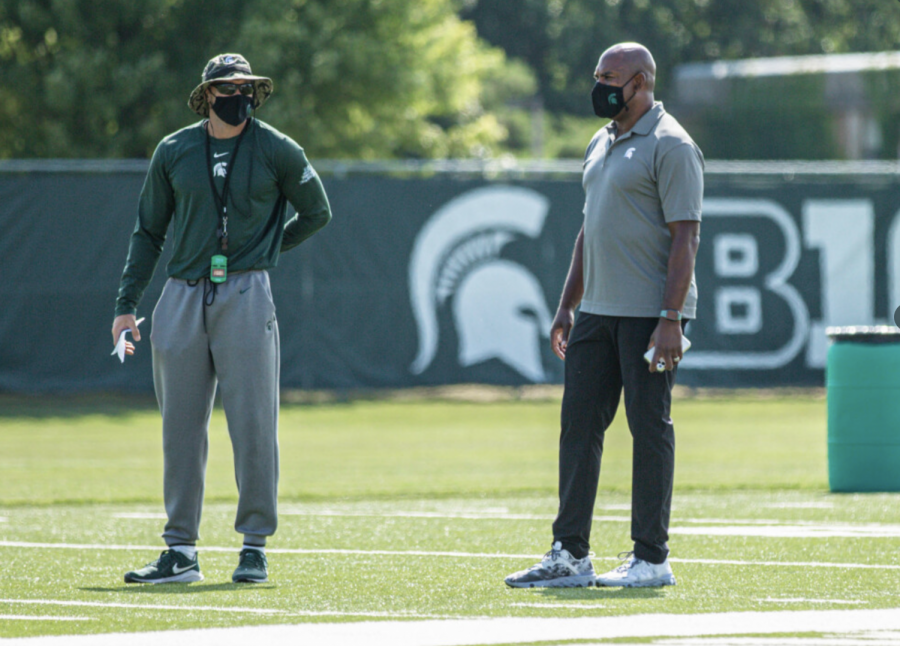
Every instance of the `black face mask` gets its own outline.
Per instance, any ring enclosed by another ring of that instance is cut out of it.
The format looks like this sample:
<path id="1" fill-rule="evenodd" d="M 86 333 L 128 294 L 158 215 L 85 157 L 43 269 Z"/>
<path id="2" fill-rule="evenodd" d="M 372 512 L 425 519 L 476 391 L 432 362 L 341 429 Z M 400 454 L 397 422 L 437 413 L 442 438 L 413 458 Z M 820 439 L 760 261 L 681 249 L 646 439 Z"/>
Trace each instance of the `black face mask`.
<path id="1" fill-rule="evenodd" d="M 624 100 L 624 89 L 637 75 L 637 73 L 626 82 L 623 86 L 619 87 L 606 84 L 597 81 L 592 90 L 591 95 L 594 111 L 597 116 L 603 118 L 611 119 L 618 115 L 622 109 L 626 108 L 628 102 Z"/>
<path id="2" fill-rule="evenodd" d="M 211 109 L 216 113 L 219 118 L 227 124 L 233 126 L 238 126 L 242 123 L 249 117 L 252 105 L 252 98 L 244 96 L 240 94 L 236 94 L 232 96 L 216 96 L 215 103 L 210 105 Z"/>

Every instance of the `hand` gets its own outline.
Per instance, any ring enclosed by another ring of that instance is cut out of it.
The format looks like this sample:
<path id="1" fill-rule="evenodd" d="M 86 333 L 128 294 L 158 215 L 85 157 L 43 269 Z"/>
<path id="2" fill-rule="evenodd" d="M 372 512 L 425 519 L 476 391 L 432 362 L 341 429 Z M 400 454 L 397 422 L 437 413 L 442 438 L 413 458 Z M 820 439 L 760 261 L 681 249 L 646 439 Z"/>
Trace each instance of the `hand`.
<path id="1" fill-rule="evenodd" d="M 126 314 L 115 317 L 112 328 L 113 343 L 116 344 L 120 335 L 123 330 L 130 329 L 134 341 L 137 342 L 141 340 L 141 337 L 134 314 Z M 126 340 L 126 355 L 134 355 L 135 347 L 133 343 Z"/>
<path id="2" fill-rule="evenodd" d="M 682 330 L 680 322 L 660 318 L 659 322 L 650 339 L 648 350 L 655 347 L 655 352 L 648 368 L 651 373 L 658 372 L 657 365 L 662 360 L 665 364 L 664 370 L 670 371 L 682 359 Z"/>
<path id="3" fill-rule="evenodd" d="M 561 306 L 557 312 L 555 317 L 552 323 L 550 333 L 551 347 L 553 351 L 561 360 L 565 360 L 567 345 L 570 332 L 574 324 L 574 310 L 570 308 L 565 308 Z"/>

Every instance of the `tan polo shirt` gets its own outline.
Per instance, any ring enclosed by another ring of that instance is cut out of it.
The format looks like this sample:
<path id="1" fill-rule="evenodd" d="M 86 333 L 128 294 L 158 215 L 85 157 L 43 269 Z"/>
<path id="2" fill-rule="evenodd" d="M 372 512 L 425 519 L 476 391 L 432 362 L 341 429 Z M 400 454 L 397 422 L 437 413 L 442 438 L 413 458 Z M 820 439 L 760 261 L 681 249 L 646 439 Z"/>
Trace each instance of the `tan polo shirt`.
<path id="1" fill-rule="evenodd" d="M 631 317 L 657 317 L 662 310 L 671 240 L 667 223 L 685 220 L 701 221 L 704 161 L 701 151 L 677 121 L 665 111 L 662 103 L 656 102 L 628 133 L 614 139 L 614 122 L 600 129 L 589 145 L 585 157 L 583 183 L 586 196 L 584 211 L 584 271 L 585 291 L 580 310 L 594 314 Z M 693 276 L 683 312 L 686 318 L 696 318 L 697 286 Z"/>

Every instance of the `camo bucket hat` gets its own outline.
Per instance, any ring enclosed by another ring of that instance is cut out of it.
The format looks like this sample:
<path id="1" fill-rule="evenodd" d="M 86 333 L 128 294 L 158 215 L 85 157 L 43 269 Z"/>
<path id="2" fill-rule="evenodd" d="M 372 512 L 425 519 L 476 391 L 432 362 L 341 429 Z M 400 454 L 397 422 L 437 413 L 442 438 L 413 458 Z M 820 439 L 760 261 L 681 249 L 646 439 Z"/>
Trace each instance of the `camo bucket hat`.
<path id="1" fill-rule="evenodd" d="M 253 75 L 248 61 L 241 54 L 220 54 L 209 61 L 204 69 L 201 83 L 192 91 L 187 105 L 196 113 L 204 117 L 209 117 L 209 106 L 206 96 L 206 89 L 215 82 L 239 81 L 250 81 L 254 84 L 253 109 L 261 107 L 267 100 L 273 91 L 273 83 L 270 78 Z"/>

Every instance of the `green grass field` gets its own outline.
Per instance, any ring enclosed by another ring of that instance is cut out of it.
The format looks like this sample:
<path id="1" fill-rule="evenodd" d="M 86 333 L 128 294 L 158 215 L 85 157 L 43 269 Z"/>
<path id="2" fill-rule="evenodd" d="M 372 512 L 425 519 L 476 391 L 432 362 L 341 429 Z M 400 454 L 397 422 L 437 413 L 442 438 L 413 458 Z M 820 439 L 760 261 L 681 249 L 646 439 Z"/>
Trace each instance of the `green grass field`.
<path id="1" fill-rule="evenodd" d="M 127 586 L 121 575 L 157 557 L 163 522 L 160 423 L 151 399 L 0 399 L 0 474 L 0 552 L 6 565 L 0 584 L 0 637 L 122 632 L 276 624 L 497 617 L 611 617 L 642 614 L 900 608 L 900 497 L 888 494 L 832 495 L 827 490 L 825 400 L 811 395 L 763 398 L 740 396 L 682 399 L 676 403 L 677 468 L 670 547 L 678 585 L 660 590 L 507 590 L 503 576 L 530 565 L 548 548 L 555 501 L 559 399 L 491 402 L 362 400 L 316 405 L 284 405 L 281 420 L 281 515 L 279 532 L 269 541 L 270 583 L 251 587 L 230 584 L 241 539 L 232 529 L 236 497 L 227 432 L 221 410 L 214 412 L 200 555 L 205 581 L 196 585 Z M 629 549 L 630 436 L 622 412 L 607 435 L 592 541 L 597 571 L 613 568 L 619 552 Z"/>

